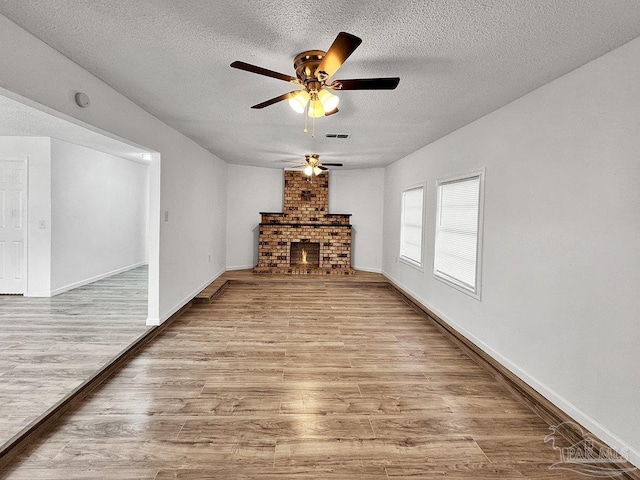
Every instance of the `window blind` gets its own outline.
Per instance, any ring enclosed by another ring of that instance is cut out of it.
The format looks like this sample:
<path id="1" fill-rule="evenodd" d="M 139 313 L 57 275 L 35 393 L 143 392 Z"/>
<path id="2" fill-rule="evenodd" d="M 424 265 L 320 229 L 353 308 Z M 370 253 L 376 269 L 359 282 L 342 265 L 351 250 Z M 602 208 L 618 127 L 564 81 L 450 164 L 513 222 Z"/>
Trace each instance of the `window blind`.
<path id="1" fill-rule="evenodd" d="M 456 284 L 476 294 L 478 233 L 479 225 L 480 175 L 452 181 L 440 183 L 438 187 L 438 219 L 436 229 L 436 241 L 434 265 L 434 273 L 439 276 Z"/>
<path id="2" fill-rule="evenodd" d="M 423 186 L 403 191 L 402 200 L 401 231 L 400 256 L 405 258 L 421 266 L 422 262 L 423 212 Z"/>

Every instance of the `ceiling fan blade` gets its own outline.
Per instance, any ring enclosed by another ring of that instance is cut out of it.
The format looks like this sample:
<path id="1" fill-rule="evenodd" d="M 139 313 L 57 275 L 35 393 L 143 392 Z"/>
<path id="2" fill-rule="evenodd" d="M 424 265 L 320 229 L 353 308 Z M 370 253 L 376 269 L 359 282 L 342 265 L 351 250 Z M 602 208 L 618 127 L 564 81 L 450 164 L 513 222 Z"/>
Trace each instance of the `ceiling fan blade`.
<path id="1" fill-rule="evenodd" d="M 250 108 L 257 109 L 261 109 L 281 101 L 288 99 L 295 91 L 293 91 L 279 96 L 253 106 Z"/>
<path id="2" fill-rule="evenodd" d="M 398 85 L 400 80 L 399 77 L 388 77 L 386 78 L 353 79 L 341 80 L 336 80 L 331 84 L 336 84 L 336 90 L 394 90 Z M 341 88 L 337 88 L 337 84 L 341 85 Z"/>
<path id="3" fill-rule="evenodd" d="M 328 166 L 334 166 L 341 167 L 344 165 L 341 163 L 329 163 L 323 162 L 323 164 L 321 165 Z"/>
<path id="4" fill-rule="evenodd" d="M 328 112 L 325 112 L 325 116 L 329 116 L 339 112 L 339 109 L 337 107 L 333 110 Z"/>
<path id="5" fill-rule="evenodd" d="M 283 74 L 277 72 L 253 65 L 243 62 L 239 61 L 235 61 L 230 64 L 231 67 L 257 74 L 266 76 L 278 79 L 289 82 L 296 81 L 298 80 L 294 77 Z"/>
<path id="6" fill-rule="evenodd" d="M 322 165 L 317 165 L 317 167 L 321 170 L 325 171 L 329 170 L 329 169 Z"/>
<path id="7" fill-rule="evenodd" d="M 332 76 L 341 66 L 344 62 L 358 47 L 363 42 L 360 38 L 345 32 L 340 32 L 329 49 L 321 62 L 317 68 L 314 75 L 319 78 L 321 77 L 325 80 Z"/>

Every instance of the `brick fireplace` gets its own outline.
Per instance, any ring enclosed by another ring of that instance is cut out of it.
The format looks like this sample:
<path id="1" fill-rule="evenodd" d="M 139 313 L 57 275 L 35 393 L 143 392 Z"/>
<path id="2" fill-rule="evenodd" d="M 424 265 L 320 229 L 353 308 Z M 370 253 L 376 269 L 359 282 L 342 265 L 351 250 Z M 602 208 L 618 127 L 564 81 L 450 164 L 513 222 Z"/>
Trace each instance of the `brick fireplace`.
<path id="1" fill-rule="evenodd" d="M 355 273 L 351 267 L 351 236 L 350 214 L 328 214 L 328 197 L 329 171 L 310 179 L 301 171 L 285 171 L 284 186 L 284 211 L 276 213 L 270 212 L 261 212 L 261 222 L 259 228 L 258 264 L 253 271 L 259 273 L 314 274 L 350 274 Z"/>

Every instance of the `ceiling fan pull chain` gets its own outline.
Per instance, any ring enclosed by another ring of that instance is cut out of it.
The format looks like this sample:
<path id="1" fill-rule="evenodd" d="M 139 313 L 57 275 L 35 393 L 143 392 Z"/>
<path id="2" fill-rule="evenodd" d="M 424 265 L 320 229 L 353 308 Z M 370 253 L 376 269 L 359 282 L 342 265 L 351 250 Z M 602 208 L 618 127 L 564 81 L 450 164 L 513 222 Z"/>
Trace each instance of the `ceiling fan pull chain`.
<path id="1" fill-rule="evenodd" d="M 303 111 L 304 121 L 304 127 L 303 132 L 306 133 L 308 132 L 307 123 L 308 112 L 309 104 L 311 102 L 307 102 L 307 103 L 305 106 L 304 113 Z"/>
<path id="2" fill-rule="evenodd" d="M 315 138 L 315 117 L 313 117 L 312 120 L 312 138 Z"/>

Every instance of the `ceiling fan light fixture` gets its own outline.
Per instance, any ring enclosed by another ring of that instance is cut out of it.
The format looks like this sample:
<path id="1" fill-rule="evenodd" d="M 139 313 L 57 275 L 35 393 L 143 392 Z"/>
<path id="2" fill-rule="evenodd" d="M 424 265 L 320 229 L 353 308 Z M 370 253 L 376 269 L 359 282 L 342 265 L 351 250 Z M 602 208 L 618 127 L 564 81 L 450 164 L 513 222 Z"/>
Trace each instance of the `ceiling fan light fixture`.
<path id="1" fill-rule="evenodd" d="M 316 166 L 314 167 L 313 168 L 313 172 L 316 176 L 320 175 L 323 171 L 323 170 Z"/>
<path id="2" fill-rule="evenodd" d="M 309 104 L 308 113 L 308 117 L 316 118 L 324 116 L 325 111 L 321 102 L 316 97 L 311 99 Z"/>
<path id="3" fill-rule="evenodd" d="M 310 97 L 309 93 L 305 90 L 301 90 L 297 92 L 292 94 L 291 95 L 288 101 L 292 109 L 299 113 L 304 113 L 306 106 L 309 101 Z"/>
<path id="4" fill-rule="evenodd" d="M 306 176 L 310 177 L 313 175 L 314 171 L 313 167 L 312 167 L 309 165 L 307 165 L 304 169 L 303 171 Z"/>
<path id="5" fill-rule="evenodd" d="M 331 93 L 327 90 L 323 88 L 323 89 L 318 92 L 318 99 L 321 103 L 325 111 L 325 112 L 329 112 L 334 111 L 337 107 L 339 103 L 340 98 L 338 96 Z"/>

